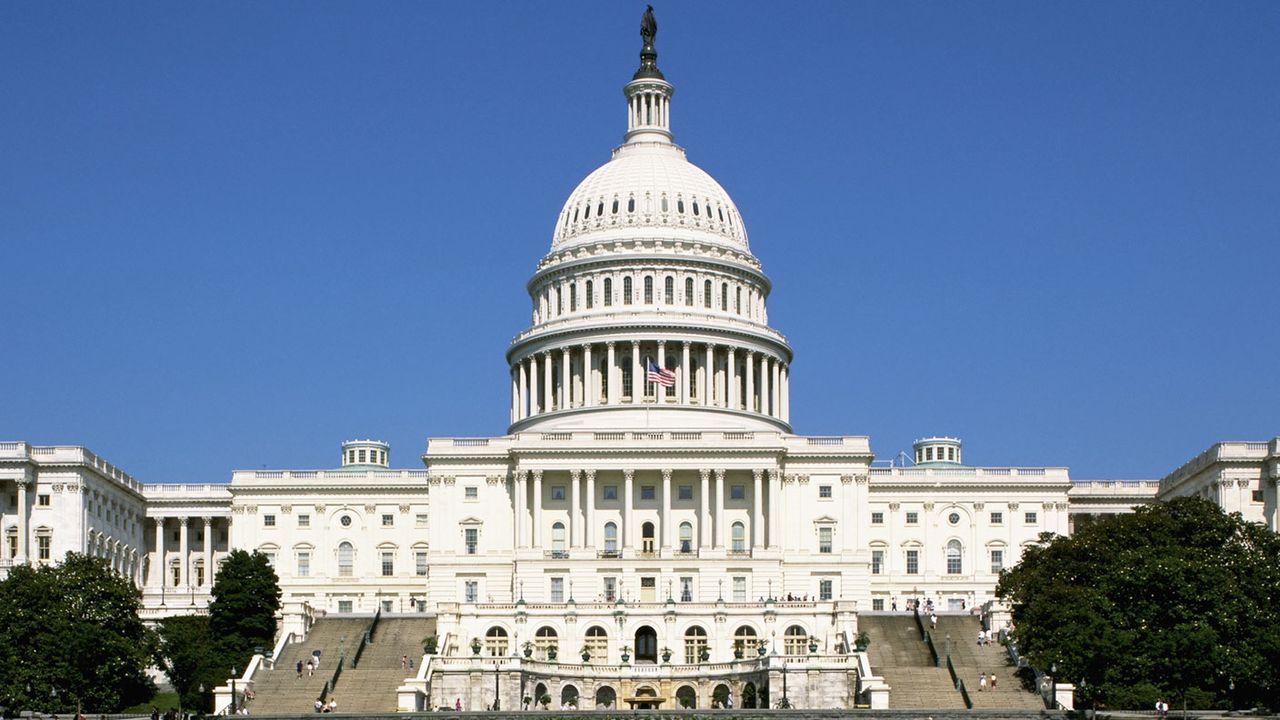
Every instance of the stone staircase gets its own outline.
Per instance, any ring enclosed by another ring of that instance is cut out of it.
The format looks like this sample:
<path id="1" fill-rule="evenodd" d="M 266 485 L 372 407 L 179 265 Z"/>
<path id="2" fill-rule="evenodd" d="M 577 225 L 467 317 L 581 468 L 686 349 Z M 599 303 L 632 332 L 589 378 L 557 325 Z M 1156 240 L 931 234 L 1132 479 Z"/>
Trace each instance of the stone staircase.
<path id="1" fill-rule="evenodd" d="M 295 715 L 314 712 L 314 702 L 319 696 L 326 682 L 332 675 L 342 651 L 353 652 L 360 638 L 371 622 L 372 618 L 327 617 L 314 623 L 305 641 L 288 645 L 282 650 L 273 670 L 261 669 L 254 675 L 254 699 L 246 705 L 252 715 L 270 715 L 274 714 Z M 321 650 L 321 664 L 312 677 L 307 675 L 305 665 L 314 650 Z M 296 664 L 300 659 L 305 666 L 301 679 L 297 677 Z M 348 666 L 339 681 L 340 686 L 349 670 Z M 339 705 L 339 711 L 347 709 Z"/>
<path id="2" fill-rule="evenodd" d="M 963 699 L 952 683 L 948 669 L 936 667 L 926 644 L 922 641 L 913 616 L 908 614 L 880 615 L 862 614 L 858 620 L 860 630 L 867 632 L 870 637 L 868 656 L 873 672 L 882 677 L 891 688 L 889 703 L 892 709 L 964 709 Z"/>
<path id="3" fill-rule="evenodd" d="M 1025 689 L 1022 684 L 1004 646 L 994 643 L 982 646 L 977 645 L 977 635 L 981 625 L 978 618 L 971 616 L 940 615 L 937 630 L 933 632 L 934 641 L 939 653 L 945 656 L 947 644 L 946 637 L 950 635 L 951 658 L 958 677 L 964 682 L 975 709 L 1003 709 L 1044 710 L 1044 703 L 1039 694 Z M 995 690 L 979 691 L 979 673 L 986 673 L 989 678 L 994 675 L 998 680 Z"/>
<path id="4" fill-rule="evenodd" d="M 381 619 L 374 633 L 373 641 L 364 648 L 357 666 L 345 668 L 334 692 L 339 712 L 379 713 L 394 712 L 398 709 L 396 689 L 417 673 L 422 657 L 422 639 L 435 633 L 435 618 L 420 617 L 414 618 L 395 617 Z M 406 655 L 413 663 L 413 669 L 401 668 L 401 659 Z"/>

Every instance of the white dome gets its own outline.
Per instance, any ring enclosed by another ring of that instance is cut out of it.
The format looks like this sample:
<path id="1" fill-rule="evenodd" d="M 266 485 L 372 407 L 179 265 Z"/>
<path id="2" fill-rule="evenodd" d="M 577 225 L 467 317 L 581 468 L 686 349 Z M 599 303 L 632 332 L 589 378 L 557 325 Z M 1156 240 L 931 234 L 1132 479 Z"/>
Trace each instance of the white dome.
<path id="1" fill-rule="evenodd" d="M 560 214 L 551 248 L 553 252 L 576 246 L 636 237 L 652 227 L 652 236 L 718 245 L 749 253 L 747 235 L 736 207 L 726 191 L 707 173 L 687 160 L 683 149 L 669 142 L 658 141 L 638 142 L 632 141 L 615 149 L 611 160 L 588 175 L 570 195 Z"/>

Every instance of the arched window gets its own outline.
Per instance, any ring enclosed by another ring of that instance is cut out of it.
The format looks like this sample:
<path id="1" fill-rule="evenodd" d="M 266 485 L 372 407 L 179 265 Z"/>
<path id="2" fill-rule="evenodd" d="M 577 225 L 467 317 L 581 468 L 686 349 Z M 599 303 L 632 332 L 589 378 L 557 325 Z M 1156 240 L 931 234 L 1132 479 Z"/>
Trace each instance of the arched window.
<path id="1" fill-rule="evenodd" d="M 707 649 L 707 634 L 705 630 L 698 626 L 693 626 L 686 631 L 684 636 L 685 664 L 694 664 L 700 661 L 702 653 Z"/>
<path id="2" fill-rule="evenodd" d="M 691 307 L 694 303 L 694 280 L 691 278 L 686 278 L 685 283 L 685 293 L 684 304 Z"/>
<path id="3" fill-rule="evenodd" d="M 592 309 L 593 305 L 594 286 L 592 280 L 587 280 L 585 284 L 584 303 L 586 309 Z"/>
<path id="4" fill-rule="evenodd" d="M 351 543 L 343 541 L 338 548 L 338 575 L 341 577 L 351 577 L 353 574 L 354 558 L 354 549 Z"/>
<path id="5" fill-rule="evenodd" d="M 666 213 L 669 211 L 668 199 L 664 194 L 661 199 L 661 212 Z"/>
<path id="6" fill-rule="evenodd" d="M 629 305 L 632 303 L 632 278 L 628 276 L 623 278 L 623 305 Z"/>
<path id="7" fill-rule="evenodd" d="M 742 311 L 742 290 L 740 286 L 735 289 L 735 313 L 741 315 Z"/>
<path id="8" fill-rule="evenodd" d="M 755 629 L 750 626 L 744 625 L 738 628 L 734 634 L 733 645 L 735 652 L 740 651 L 748 658 L 757 656 L 757 647 L 759 643 L 758 637 Z"/>
<path id="9" fill-rule="evenodd" d="M 693 529 L 692 524 L 686 521 L 681 523 L 679 527 L 679 532 L 680 552 L 685 553 L 692 553 Z"/>
<path id="10" fill-rule="evenodd" d="M 693 213 L 696 217 L 700 215 L 698 201 L 697 203 L 696 198 L 692 203 Z"/>
<path id="11" fill-rule="evenodd" d="M 561 288 L 557 286 L 555 290 L 556 310 L 556 315 L 559 316 L 563 314 L 562 292 Z"/>
<path id="12" fill-rule="evenodd" d="M 617 553 L 618 547 L 618 536 L 617 525 L 613 522 L 607 522 L 604 528 L 604 549 L 606 553 Z"/>
<path id="13" fill-rule="evenodd" d="M 732 543 L 732 550 L 736 552 L 742 552 L 746 550 L 745 529 L 745 525 L 741 522 L 734 522 L 731 529 Z"/>
<path id="14" fill-rule="evenodd" d="M 602 404 L 606 402 L 609 395 L 610 372 L 607 366 L 607 358 L 602 358 L 599 362 L 599 376 L 600 380 L 599 395 L 599 399 Z"/>
<path id="15" fill-rule="evenodd" d="M 654 302 L 653 291 L 653 278 L 647 275 L 644 279 L 644 304 L 651 304 Z"/>
<path id="16" fill-rule="evenodd" d="M 604 211 L 604 203 L 602 198 L 598 203 L 596 210 L 597 217 L 603 215 Z"/>
<path id="17" fill-rule="evenodd" d="M 641 532 L 642 538 L 642 552 L 647 553 L 651 553 L 655 552 L 655 526 L 651 521 L 643 523 Z"/>
<path id="18" fill-rule="evenodd" d="M 612 202 L 611 210 L 611 214 L 617 214 L 619 209 L 619 201 L 616 197 Z"/>
<path id="19" fill-rule="evenodd" d="M 728 312 L 728 283 L 722 283 L 720 303 L 720 310 Z"/>
<path id="20" fill-rule="evenodd" d="M 674 278 L 670 276 L 666 276 L 664 284 L 664 304 L 670 305 L 674 304 Z"/>
<path id="21" fill-rule="evenodd" d="M 612 306 L 613 284 L 611 278 L 605 278 L 604 281 L 603 304 L 606 308 Z"/>
<path id="22" fill-rule="evenodd" d="M 536 657 L 541 660 L 548 660 L 548 649 L 552 647 L 558 647 L 558 637 L 556 631 L 551 626 L 543 626 L 537 630 L 534 641 Z"/>
<path id="23" fill-rule="evenodd" d="M 587 630 L 584 643 L 593 658 L 597 659 L 598 662 L 602 662 L 607 658 L 608 652 L 608 635 L 604 628 L 598 625 L 592 627 Z"/>
<path id="24" fill-rule="evenodd" d="M 946 546 L 946 558 L 947 574 L 957 575 L 962 573 L 962 546 L 959 540 L 952 539 Z"/>
<path id="25" fill-rule="evenodd" d="M 685 212 L 684 202 L 682 198 L 677 198 L 677 213 L 682 214 Z"/>
<path id="26" fill-rule="evenodd" d="M 805 629 L 798 625 L 792 625 L 786 630 L 784 638 L 784 650 L 786 655 L 802 655 L 806 652 L 808 641 L 808 635 Z"/>
<path id="27" fill-rule="evenodd" d="M 712 308 L 713 286 L 712 281 L 708 279 L 704 282 L 703 299 L 703 306 L 708 309 Z"/>
<path id="28" fill-rule="evenodd" d="M 492 657 L 501 657 L 506 655 L 508 651 L 508 635 L 505 629 L 501 627 L 495 626 L 486 631 L 485 644 L 485 649 L 488 655 Z"/>
<path id="29" fill-rule="evenodd" d="M 633 386 L 632 380 L 633 370 L 632 356 L 628 354 L 621 357 L 621 395 L 625 397 L 629 397 Z"/>
<path id="30" fill-rule="evenodd" d="M 577 309 L 577 287 L 575 282 L 569 285 L 569 293 L 570 299 L 569 306 L 570 312 L 575 312 Z"/>
<path id="31" fill-rule="evenodd" d="M 561 522 L 555 522 L 552 527 L 552 551 L 554 556 L 560 556 L 565 554 L 565 525 Z"/>
<path id="32" fill-rule="evenodd" d="M 629 197 L 627 207 L 627 212 L 632 214 L 635 210 L 635 199 Z"/>

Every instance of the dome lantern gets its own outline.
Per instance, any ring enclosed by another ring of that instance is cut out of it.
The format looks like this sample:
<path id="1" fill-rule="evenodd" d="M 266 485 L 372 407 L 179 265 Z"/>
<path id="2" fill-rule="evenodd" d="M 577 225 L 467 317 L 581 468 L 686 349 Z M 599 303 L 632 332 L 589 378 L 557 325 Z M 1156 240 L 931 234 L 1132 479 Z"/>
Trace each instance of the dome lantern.
<path id="1" fill-rule="evenodd" d="M 657 26 L 652 7 L 648 6 L 642 18 L 641 35 L 643 42 L 641 53 L 641 65 L 633 75 L 633 79 L 623 87 L 628 103 L 628 131 L 624 138 L 626 143 L 649 142 L 671 142 L 672 136 L 670 129 L 670 99 L 674 91 L 673 86 L 667 82 L 657 66 L 657 53 L 653 43 L 656 36 Z"/>

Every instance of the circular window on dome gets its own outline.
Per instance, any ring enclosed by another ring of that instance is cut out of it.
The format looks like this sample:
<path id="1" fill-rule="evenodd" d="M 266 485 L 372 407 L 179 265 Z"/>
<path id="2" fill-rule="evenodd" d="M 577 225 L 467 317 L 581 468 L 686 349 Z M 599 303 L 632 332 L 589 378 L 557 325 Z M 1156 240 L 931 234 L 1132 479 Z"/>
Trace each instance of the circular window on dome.
<path id="1" fill-rule="evenodd" d="M 951 525 L 955 525 L 959 523 L 960 519 L 960 514 L 953 512 L 948 516 L 948 520 Z"/>
<path id="2" fill-rule="evenodd" d="M 352 518 L 348 515 L 344 515 L 340 517 L 340 524 L 344 527 L 349 527 L 352 522 Z"/>

